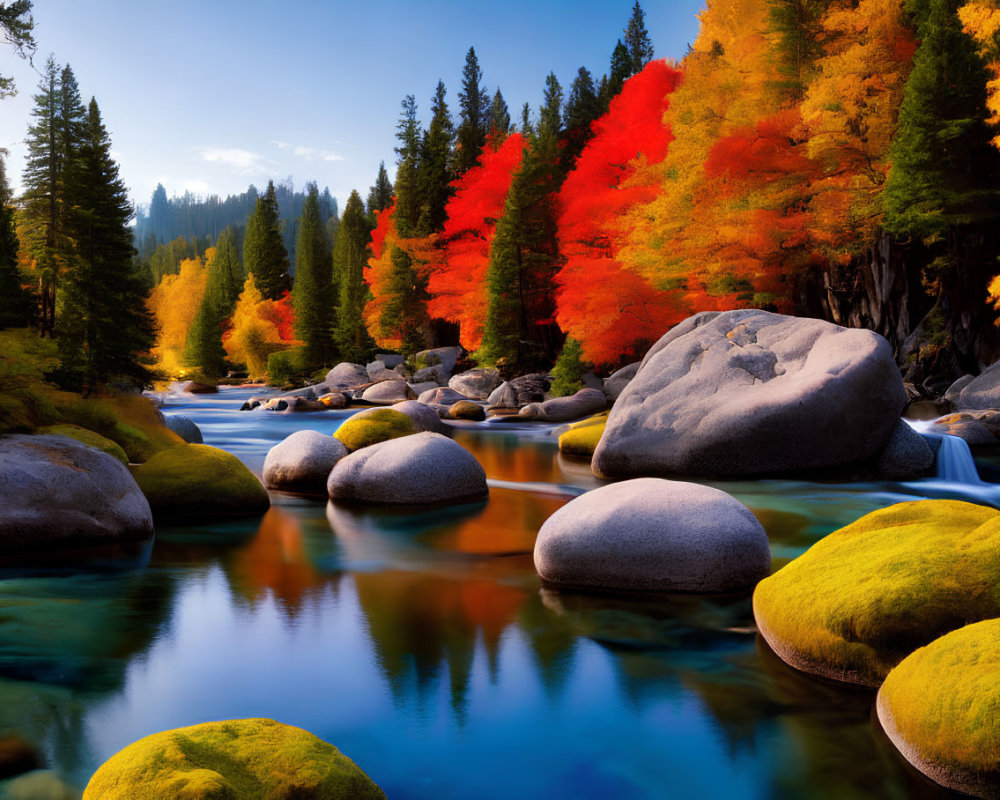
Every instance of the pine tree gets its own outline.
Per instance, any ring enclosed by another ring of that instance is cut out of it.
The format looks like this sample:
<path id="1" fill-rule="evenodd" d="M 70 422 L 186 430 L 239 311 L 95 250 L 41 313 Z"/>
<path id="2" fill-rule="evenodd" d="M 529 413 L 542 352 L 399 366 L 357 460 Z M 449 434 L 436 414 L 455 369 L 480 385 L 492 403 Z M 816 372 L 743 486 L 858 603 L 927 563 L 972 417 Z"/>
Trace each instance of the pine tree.
<path id="1" fill-rule="evenodd" d="M 439 80 L 431 106 L 432 116 L 429 128 L 424 132 L 421 143 L 420 162 L 418 168 L 417 185 L 422 205 L 417 226 L 418 235 L 422 236 L 441 231 L 446 219 L 445 207 L 451 195 L 450 183 L 452 175 L 452 146 L 455 136 L 454 129 L 445 97 L 446 91 L 444 83 Z"/>
<path id="2" fill-rule="evenodd" d="M 384 162 L 380 162 L 376 181 L 370 188 L 366 205 L 368 214 L 372 216 L 389 207 L 393 201 L 393 186 L 389 178 Z M 374 227 L 373 221 L 370 227 Z"/>
<path id="3" fill-rule="evenodd" d="M 490 118 L 489 135 L 494 148 L 498 148 L 511 130 L 511 119 L 509 109 L 499 87 L 493 97 L 490 109 Z"/>
<path id="4" fill-rule="evenodd" d="M 594 87 L 592 76 L 585 67 L 580 67 L 571 87 L 570 94 L 566 104 L 565 121 L 567 143 L 563 158 L 567 170 L 572 167 L 583 148 L 591 136 L 591 125 L 602 113 L 601 105 Z"/>
<path id="5" fill-rule="evenodd" d="M 289 265 L 288 254 L 282 239 L 276 193 L 273 181 L 269 181 L 265 195 L 257 199 L 254 211 L 248 219 L 244 241 L 243 260 L 247 272 L 254 275 L 256 285 L 265 299 L 277 300 L 288 290 L 290 282 L 288 274 Z"/>
<path id="6" fill-rule="evenodd" d="M 625 82 L 632 73 L 632 59 L 626 46 L 619 38 L 612 53 L 610 64 L 609 75 L 602 78 L 601 89 L 598 95 L 602 112 L 606 112 L 612 99 L 620 93 Z"/>
<path id="7" fill-rule="evenodd" d="M 338 312 L 335 338 L 339 356 L 349 361 L 364 363 L 374 347 L 362 318 L 368 292 L 364 277 L 364 268 L 370 254 L 371 231 L 360 196 L 356 191 L 352 191 L 344 210 L 334 250 L 333 262 L 339 293 Z"/>
<path id="8" fill-rule="evenodd" d="M 70 382 L 92 391 L 113 379 L 126 379 L 141 386 L 149 380 L 148 353 L 154 342 L 154 324 L 146 305 L 146 292 L 143 279 L 134 262 L 135 253 L 129 222 L 133 213 L 126 189 L 119 176 L 118 166 L 110 156 L 111 142 L 102 122 L 97 102 L 91 99 L 78 154 L 68 165 L 65 177 L 69 232 L 75 245 L 74 265 L 66 275 L 65 310 L 59 329 L 59 341 L 64 371 Z"/>
<path id="9" fill-rule="evenodd" d="M 33 28 L 33 19 L 30 13 L 32 6 L 31 0 L 12 0 L 12 2 L 0 4 L 0 38 L 6 43 L 13 46 L 18 55 L 22 58 L 30 58 L 35 51 L 36 47 L 32 32 Z M 12 78 L 0 75 L 0 98 L 11 95 L 15 93 L 14 82 Z"/>
<path id="10" fill-rule="evenodd" d="M 388 299 L 379 322 L 382 337 L 398 335 L 403 352 L 409 355 L 417 352 L 427 346 L 427 333 L 429 326 L 429 318 L 426 308 L 428 297 L 427 276 L 421 272 L 418 265 L 407 251 L 395 244 L 391 246 L 390 256 L 392 268 L 388 289 Z"/>
<path id="11" fill-rule="evenodd" d="M 335 291 L 332 269 L 331 251 L 320 219 L 318 190 L 316 184 L 310 184 L 298 227 L 296 245 L 296 273 L 293 291 L 296 336 L 303 342 L 303 361 L 308 368 L 316 368 L 329 364 L 332 359 Z"/>
<path id="12" fill-rule="evenodd" d="M 420 204 L 418 181 L 418 171 L 420 163 L 420 124 L 417 118 L 417 105 L 413 95 L 407 95 L 402 102 L 402 112 L 398 123 L 396 136 L 400 144 L 394 149 L 398 155 L 395 185 L 396 201 L 394 216 L 399 234 L 404 237 L 415 236 L 419 224 Z"/>
<path id="13" fill-rule="evenodd" d="M 624 31 L 624 44 L 629 54 L 630 68 L 629 76 L 639 73 L 654 57 L 654 49 L 645 25 L 645 13 L 636 0 L 628 23 Z"/>
<path id="14" fill-rule="evenodd" d="M 470 47 L 466 57 L 466 62 L 463 70 L 462 89 L 459 93 L 460 113 L 460 122 L 457 132 L 457 147 L 455 155 L 455 173 L 460 176 L 476 163 L 485 144 L 489 127 L 490 98 L 482 82 L 483 75 L 474 48 Z"/>
<path id="15" fill-rule="evenodd" d="M 555 74 L 550 72 L 546 79 L 542 105 L 540 111 L 538 131 L 539 137 L 550 136 L 554 138 L 558 136 L 562 128 L 561 112 L 563 101 L 563 93 L 562 88 Z"/>
<path id="16" fill-rule="evenodd" d="M 823 18 L 829 7 L 829 0 L 768 0 L 769 32 L 774 35 L 773 55 L 779 78 L 773 86 L 787 101 L 798 102 L 804 95 L 811 67 L 823 52 Z"/>
<path id="17" fill-rule="evenodd" d="M 158 243 L 164 244 L 170 240 L 170 234 L 173 229 L 173 225 L 171 220 L 172 212 L 165 189 L 159 182 L 152 195 L 149 213 L 149 225 Z"/>
<path id="18" fill-rule="evenodd" d="M 189 367 L 198 368 L 207 379 L 218 379 L 226 373 L 226 355 L 222 342 L 223 329 L 227 319 L 231 315 L 244 284 L 245 279 L 232 228 L 228 226 L 218 237 L 213 254 L 206 266 L 208 272 L 205 293 L 189 331 L 185 347 L 185 362 Z"/>
<path id="19" fill-rule="evenodd" d="M 33 301 L 29 292 L 24 288 L 21 274 L 17 264 L 18 244 L 14 221 L 14 210 L 10 188 L 6 178 L 5 151 L 0 150 L 0 329 L 8 327 L 24 327 L 32 322 Z"/>
<path id="20" fill-rule="evenodd" d="M 521 112 L 521 124 L 520 131 L 525 136 L 530 136 L 534 134 L 534 127 L 531 118 L 531 109 L 529 103 L 525 102 L 522 107 Z"/>

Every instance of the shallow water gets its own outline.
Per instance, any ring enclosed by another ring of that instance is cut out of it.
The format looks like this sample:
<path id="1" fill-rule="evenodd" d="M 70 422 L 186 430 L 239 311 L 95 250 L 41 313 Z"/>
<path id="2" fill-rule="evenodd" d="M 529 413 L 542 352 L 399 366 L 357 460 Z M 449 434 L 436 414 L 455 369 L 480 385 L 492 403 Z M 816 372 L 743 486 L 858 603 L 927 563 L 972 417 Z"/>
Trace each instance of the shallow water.
<path id="1" fill-rule="evenodd" d="M 624 596 L 543 591 L 531 564 L 534 536 L 544 519 L 573 496 L 599 485 L 586 465 L 559 457 L 553 427 L 470 422 L 454 434 L 483 463 L 492 484 L 489 501 L 430 511 L 367 510 L 275 493 L 273 507 L 262 519 L 180 528 L 159 526 L 153 547 L 99 556 L 71 567 L 8 568 L 0 573 L 0 737 L 12 732 L 41 746 L 50 764 L 81 787 L 100 763 L 123 746 L 155 731 L 217 719 L 263 716 L 298 725 L 339 746 L 394 798 L 891 798 L 951 796 L 915 772 L 897 755 L 872 719 L 873 694 L 802 676 L 780 662 L 754 632 L 749 596 Z M 767 527 L 777 568 L 832 530 L 891 502 L 923 496 L 965 496 L 985 489 L 941 482 L 839 485 L 786 481 L 714 483 L 748 504 Z M 268 447 L 302 426 L 331 433 L 350 412 L 290 415 L 236 411 L 252 391 L 242 389 L 205 397 L 168 397 L 165 413 L 185 413 L 199 423 L 208 443 L 238 454 L 258 475 Z"/>

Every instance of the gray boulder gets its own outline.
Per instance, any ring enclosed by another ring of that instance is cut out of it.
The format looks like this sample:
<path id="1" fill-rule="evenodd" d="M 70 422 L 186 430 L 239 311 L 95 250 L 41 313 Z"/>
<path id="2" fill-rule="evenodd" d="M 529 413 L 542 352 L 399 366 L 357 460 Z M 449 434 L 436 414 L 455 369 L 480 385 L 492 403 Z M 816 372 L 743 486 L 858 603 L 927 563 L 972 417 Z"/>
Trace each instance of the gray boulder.
<path id="1" fill-rule="evenodd" d="M 367 370 L 363 365 L 346 362 L 342 362 L 329 371 L 324 382 L 330 391 L 351 389 L 369 383 L 370 379 Z"/>
<path id="2" fill-rule="evenodd" d="M 149 504 L 126 466 L 115 458 L 99 450 L 62 436 L 18 436 L 0 437 L 0 551 L 6 554 L 147 539 L 153 535 L 153 522 Z"/>
<path id="3" fill-rule="evenodd" d="M 1000 443 L 996 435 L 979 416 L 967 413 L 955 413 L 934 420 L 934 432 L 956 436 L 963 439 L 971 446 L 994 446 Z"/>
<path id="4" fill-rule="evenodd" d="M 583 385 L 583 388 L 589 388 L 603 391 L 603 380 L 597 376 L 592 372 L 587 372 L 581 375 L 581 381 Z"/>
<path id="5" fill-rule="evenodd" d="M 316 400 L 319 396 L 327 394 L 330 390 L 326 383 L 321 383 L 286 392 L 283 392 L 280 396 L 284 398 L 300 397 L 310 400 Z"/>
<path id="6" fill-rule="evenodd" d="M 550 382 L 548 375 L 541 373 L 534 373 L 521 376 L 502 383 L 487 398 L 488 405 L 509 408 L 517 408 L 532 403 L 544 401 L 549 390 Z"/>
<path id="7" fill-rule="evenodd" d="M 608 398 L 613 402 L 617 399 L 628 384 L 635 376 L 640 366 L 640 362 L 635 362 L 624 367 L 618 370 L 603 381 L 603 389 Z"/>
<path id="8" fill-rule="evenodd" d="M 886 480 L 909 480 L 924 476 L 930 472 L 934 462 L 934 452 L 925 439 L 903 420 L 899 420 L 893 430 L 886 448 L 879 457 L 876 468 L 879 477 Z"/>
<path id="9" fill-rule="evenodd" d="M 448 383 L 450 388 L 473 400 L 486 400 L 492 391 L 499 386 L 501 382 L 499 370 L 486 368 L 477 368 L 452 376 Z"/>
<path id="10" fill-rule="evenodd" d="M 943 395 L 943 399 L 955 406 L 961 393 L 969 384 L 975 380 L 975 376 L 969 374 L 965 374 L 952 383 Z"/>
<path id="11" fill-rule="evenodd" d="M 996 362 L 964 386 L 957 394 L 952 401 L 958 410 L 976 410 L 1000 408 L 1000 362 Z M 947 392 L 952 393 L 953 385 Z"/>
<path id="12" fill-rule="evenodd" d="M 341 392 L 331 392 L 320 396 L 316 399 L 327 408 L 334 409 L 340 409 L 345 408 L 350 404 L 350 400 L 346 395 Z"/>
<path id="13" fill-rule="evenodd" d="M 817 319 L 802 319 L 755 310 L 695 315 L 668 332 L 652 349 L 612 409 L 592 465 L 597 475 L 624 477 L 650 475 L 748 476 L 835 468 L 875 459 L 885 448 L 905 404 L 905 391 L 888 342 L 871 331 L 843 328 Z"/>
<path id="14" fill-rule="evenodd" d="M 368 380 L 372 381 L 376 381 L 394 379 L 398 379 L 400 376 L 390 368 L 385 365 L 382 361 L 376 360 L 366 365 L 366 371 L 368 376 Z"/>
<path id="15" fill-rule="evenodd" d="M 442 386 L 447 384 L 449 374 L 441 363 L 420 369 L 414 372 L 413 377 L 414 382 L 422 383 L 433 382 L 438 385 Z"/>
<path id="16" fill-rule="evenodd" d="M 293 433 L 269 450 L 264 462 L 263 477 L 265 487 L 273 489 L 314 494 L 325 494 L 327 478 L 336 463 L 348 454 L 346 446 L 336 438 L 311 430 L 301 430 Z"/>
<path id="17" fill-rule="evenodd" d="M 382 362 L 387 369 L 393 369 L 403 364 L 405 360 L 404 355 L 389 353 L 377 353 L 374 360 Z"/>
<path id="18" fill-rule="evenodd" d="M 430 349 L 418 352 L 415 357 L 415 365 L 417 370 L 436 365 L 442 365 L 446 377 L 451 375 L 458 360 L 464 356 L 465 350 L 459 346 L 453 346 Z"/>
<path id="19" fill-rule="evenodd" d="M 408 400 L 394 404 L 391 408 L 413 419 L 415 432 L 443 432 L 447 429 L 436 410 L 427 405 L 414 400 Z"/>
<path id="20" fill-rule="evenodd" d="M 426 392 L 432 391 L 440 388 L 440 384 L 432 381 L 426 382 L 409 381 L 409 385 L 411 389 L 418 398 Z"/>
<path id="21" fill-rule="evenodd" d="M 369 386 L 363 393 L 361 397 L 363 401 L 378 405 L 392 405 L 407 400 L 415 399 L 416 395 L 412 391 L 406 381 L 397 376 L 395 380 L 384 380 Z"/>
<path id="22" fill-rule="evenodd" d="M 184 441 L 190 444 L 203 444 L 203 438 L 202 434 L 196 423 L 186 416 L 182 415 L 164 416 L 164 423 L 168 429 L 179 435 Z"/>
<path id="23" fill-rule="evenodd" d="M 422 392 L 417 399 L 419 402 L 430 405 L 441 406 L 449 406 L 457 402 L 470 399 L 450 388 L 446 387 L 442 387 Z"/>
<path id="24" fill-rule="evenodd" d="M 607 398 L 602 390 L 593 388 L 584 388 L 573 395 L 566 397 L 555 398 L 539 403 L 532 403 L 521 409 L 518 416 L 523 418 L 555 422 L 563 422 L 579 419 L 605 410 L 607 406 Z"/>
<path id="25" fill-rule="evenodd" d="M 769 574 L 771 555 L 765 530 L 746 506 L 723 491 L 702 485 L 644 477 L 604 486 L 573 499 L 547 519 L 539 532 L 534 549 L 534 564 L 543 580 L 561 587 L 645 591 L 723 592 L 748 588 Z"/>
<path id="26" fill-rule="evenodd" d="M 468 450 L 439 433 L 425 432 L 382 442 L 360 449 L 338 462 L 330 474 L 327 485 L 329 497 L 334 500 L 368 503 L 406 505 L 468 502 L 486 497 L 488 493 L 485 471 Z"/>

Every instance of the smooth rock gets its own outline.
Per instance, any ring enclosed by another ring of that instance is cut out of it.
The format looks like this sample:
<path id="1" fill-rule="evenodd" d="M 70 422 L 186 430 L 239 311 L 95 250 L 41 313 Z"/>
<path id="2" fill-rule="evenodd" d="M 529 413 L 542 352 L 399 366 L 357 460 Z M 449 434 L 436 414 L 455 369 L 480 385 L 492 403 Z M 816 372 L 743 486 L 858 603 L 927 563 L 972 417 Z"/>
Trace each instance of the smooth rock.
<path id="1" fill-rule="evenodd" d="M 516 377 L 502 383 L 487 398 L 488 405 L 506 408 L 517 408 L 535 402 L 544 402 L 550 386 L 550 380 L 547 374 L 541 373 L 534 373 Z"/>
<path id="2" fill-rule="evenodd" d="M 204 394 L 217 393 L 219 388 L 215 385 L 207 384 L 196 381 L 188 381 L 180 386 L 180 391 L 193 394 Z"/>
<path id="3" fill-rule="evenodd" d="M 362 365 L 346 362 L 342 362 L 328 372 L 324 382 L 330 391 L 351 389 L 371 382 L 366 368 Z"/>
<path id="4" fill-rule="evenodd" d="M 411 382 L 408 384 L 410 388 L 418 398 L 426 392 L 435 390 L 435 389 L 440 388 L 440 384 L 432 381 L 424 382 Z"/>
<path id="5" fill-rule="evenodd" d="M 605 412 L 575 423 L 559 436 L 559 448 L 560 452 L 587 459 L 591 458 L 604 432 L 607 421 L 607 413 Z"/>
<path id="6" fill-rule="evenodd" d="M 398 379 L 400 376 L 390 368 L 389 368 L 382 362 L 377 360 L 366 364 L 366 370 L 369 381 L 376 381 Z"/>
<path id="7" fill-rule="evenodd" d="M 935 432 L 956 436 L 963 439 L 971 446 L 994 446 L 1000 444 L 998 439 L 986 424 L 972 413 L 966 412 L 960 412 L 943 416 L 934 421 L 934 428 Z"/>
<path id="8" fill-rule="evenodd" d="M 456 364 L 465 354 L 465 350 L 459 346 L 451 346 L 431 349 L 418 352 L 415 357 L 415 365 L 417 370 L 436 365 L 441 365 L 446 376 L 450 376 L 454 370 Z"/>
<path id="9" fill-rule="evenodd" d="M 411 416 L 393 408 L 371 408 L 358 413 L 343 422 L 333 435 L 345 444 L 348 450 L 352 452 L 387 440 L 410 435 L 416 432 L 415 422 Z"/>
<path id="10" fill-rule="evenodd" d="M 603 383 L 603 391 L 613 403 L 620 395 L 635 376 L 640 366 L 640 362 L 635 362 L 624 367 L 611 374 Z"/>
<path id="11" fill-rule="evenodd" d="M 982 371 L 980 375 L 967 382 L 957 393 L 953 393 L 954 383 L 947 391 L 952 394 L 951 400 L 958 410 L 1000 409 L 1000 362 L 997 362 Z"/>
<path id="12" fill-rule="evenodd" d="M 363 401 L 379 405 L 389 405 L 417 398 L 406 381 L 398 377 L 393 380 L 386 380 L 376 383 L 365 390 L 361 397 Z"/>
<path id="13" fill-rule="evenodd" d="M 475 421 L 482 421 L 486 419 L 486 412 L 482 405 L 468 400 L 453 403 L 449 408 L 448 415 L 449 419 Z"/>
<path id="14" fill-rule="evenodd" d="M 328 479 L 328 492 L 331 499 L 365 503 L 410 505 L 467 502 L 485 497 L 488 493 L 484 470 L 468 450 L 441 434 L 426 432 L 375 444 L 357 451 L 337 463 Z"/>
<path id="15" fill-rule="evenodd" d="M 913 650 L 964 624 L 1000 615 L 1000 510 L 955 500 L 925 500 L 897 504 L 871 513 L 821 539 L 806 552 L 757 585 L 752 602 L 758 630 L 776 654 L 794 668 L 823 677 L 874 688 L 879 686 L 891 669 Z"/>
<path id="16" fill-rule="evenodd" d="M 451 377 L 448 383 L 448 387 L 472 400 L 487 400 L 491 392 L 500 385 L 501 379 L 499 371 L 495 369 L 486 369 L 481 368 L 469 370 Z"/>
<path id="17" fill-rule="evenodd" d="M 90 430 L 76 425 L 62 423 L 37 429 L 37 434 L 67 437 L 88 446 L 96 448 L 112 456 L 126 465 L 130 462 L 123 448 L 115 442 Z"/>
<path id="18" fill-rule="evenodd" d="M 421 393 L 418 398 L 419 402 L 430 405 L 443 406 L 449 406 L 457 402 L 471 399 L 448 387 L 441 387 Z"/>
<path id="19" fill-rule="evenodd" d="M 433 408 L 414 400 L 407 400 L 402 402 L 394 404 L 390 409 L 406 415 L 413 421 L 415 432 L 436 432 L 443 433 L 448 427 L 442 423 L 440 415 Z M 358 415 L 369 413 L 372 410 L 366 410 Z"/>
<path id="20" fill-rule="evenodd" d="M 267 719 L 246 719 L 204 723 L 154 734 L 125 747 L 98 768 L 85 789 L 84 800 L 168 800 L 175 797 L 190 800 L 254 800 L 261 798 L 288 800 L 385 800 L 385 795 L 356 765 L 336 748 L 304 730 Z"/>
<path id="21" fill-rule="evenodd" d="M 607 406 L 607 399 L 602 389 L 585 388 L 570 396 L 555 398 L 539 403 L 531 403 L 520 410 L 519 416 L 528 419 L 556 422 L 562 422 L 580 419 L 604 410 Z"/>
<path id="22" fill-rule="evenodd" d="M 180 436 L 186 443 L 193 444 L 199 444 L 203 443 L 203 437 L 201 432 L 196 423 L 192 421 L 189 417 L 182 415 L 171 415 L 166 417 L 164 421 L 167 428 Z"/>
<path id="23" fill-rule="evenodd" d="M 449 374 L 441 364 L 437 364 L 432 366 L 423 368 L 415 371 L 412 377 L 413 382 L 420 383 L 433 383 L 439 386 L 447 385 Z"/>
<path id="24" fill-rule="evenodd" d="M 687 475 L 734 477 L 832 469 L 875 459 L 884 449 L 905 405 L 905 391 L 888 343 L 872 331 L 843 328 L 820 320 L 795 318 L 756 310 L 744 310 L 713 314 L 700 314 L 677 325 L 655 345 L 615 404 L 593 462 L 593 470 L 600 476 Z"/>
<path id="25" fill-rule="evenodd" d="M 17 435 L 0 437 L 0 553 L 9 554 L 147 539 L 154 533 L 150 507 L 126 466 L 111 455 L 66 437 Z"/>
<path id="26" fill-rule="evenodd" d="M 546 520 L 538 534 L 534 552 L 535 569 L 546 582 L 564 587 L 647 591 L 720 592 L 749 588 L 769 573 L 771 557 L 768 540 L 763 528 L 747 507 L 725 492 L 698 484 L 643 478 L 604 486 L 573 499 Z"/>
<path id="27" fill-rule="evenodd" d="M 877 462 L 876 471 L 879 477 L 885 480 L 911 480 L 928 475 L 934 463 L 934 452 L 923 437 L 904 421 L 900 420 L 894 428 L 887 445 Z"/>
<path id="28" fill-rule="evenodd" d="M 332 409 L 341 409 L 345 408 L 350 404 L 350 400 L 341 392 L 331 392 L 318 397 L 317 401 L 327 408 Z"/>
<path id="29" fill-rule="evenodd" d="M 393 369 L 404 364 L 405 360 L 404 356 L 400 354 L 390 353 L 376 353 L 375 360 L 381 362 L 389 369 Z"/>
<path id="30" fill-rule="evenodd" d="M 263 472 L 264 483 L 267 488 L 306 493 L 325 494 L 327 479 L 334 465 L 349 452 L 347 448 L 339 439 L 311 430 L 300 430 L 293 433 L 269 450 L 264 463 Z"/>

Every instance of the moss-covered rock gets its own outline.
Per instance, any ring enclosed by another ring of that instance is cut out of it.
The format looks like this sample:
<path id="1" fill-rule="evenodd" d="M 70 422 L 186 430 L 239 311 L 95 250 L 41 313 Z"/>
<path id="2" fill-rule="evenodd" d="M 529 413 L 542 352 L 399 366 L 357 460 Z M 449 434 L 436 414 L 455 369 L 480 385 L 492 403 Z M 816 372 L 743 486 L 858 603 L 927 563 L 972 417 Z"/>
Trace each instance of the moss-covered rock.
<path id="1" fill-rule="evenodd" d="M 609 412 L 603 412 L 571 425 L 569 429 L 559 436 L 559 448 L 561 452 L 586 458 L 591 458 L 604 432 Z"/>
<path id="2" fill-rule="evenodd" d="M 185 444 L 158 453 L 134 470 L 134 476 L 156 517 L 177 517 L 223 515 L 247 515 L 260 514 L 267 510 L 270 504 L 267 492 L 258 480 L 236 456 L 219 449 L 205 445 Z"/>
<path id="3" fill-rule="evenodd" d="M 116 458 L 124 464 L 128 464 L 128 458 L 122 447 L 115 442 L 87 429 L 71 424 L 58 424 L 37 429 L 39 434 L 46 435 L 66 436 L 88 446 L 96 448 Z"/>
<path id="4" fill-rule="evenodd" d="M 416 432 L 413 420 L 405 414 L 391 409 L 373 409 L 358 414 L 345 421 L 334 434 L 351 452 L 381 442 L 409 435 Z"/>
<path id="5" fill-rule="evenodd" d="M 161 451 L 184 443 L 183 439 L 165 426 L 162 415 L 146 397 L 118 397 L 84 398 L 64 392 L 58 399 L 57 405 L 62 422 L 76 425 L 95 432 L 117 443 L 125 452 L 130 462 L 142 463 Z"/>
<path id="6" fill-rule="evenodd" d="M 948 787 L 982 798 L 1000 798 L 1000 619 L 992 619 L 967 626 L 952 632 L 915 651 L 890 672 L 879 692 L 877 702 L 878 716 L 887 734 L 908 761 L 934 780 Z"/>
<path id="7" fill-rule="evenodd" d="M 800 557 L 757 585 L 752 602 L 759 630 L 773 650 L 788 663 L 801 670 L 829 678 L 877 688 L 891 669 L 913 650 L 969 622 L 1000 616 L 1000 510 L 958 501 L 930 500 L 897 504 L 872 513 L 822 539 Z"/>
<path id="8" fill-rule="evenodd" d="M 382 800 L 386 796 L 356 765 L 336 748 L 304 730 L 266 719 L 249 719 L 207 723 L 153 734 L 127 747 L 113 756 L 96 771 L 85 789 L 84 800 L 163 800 L 167 798 L 199 800 Z"/>

